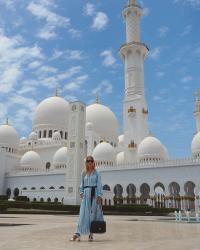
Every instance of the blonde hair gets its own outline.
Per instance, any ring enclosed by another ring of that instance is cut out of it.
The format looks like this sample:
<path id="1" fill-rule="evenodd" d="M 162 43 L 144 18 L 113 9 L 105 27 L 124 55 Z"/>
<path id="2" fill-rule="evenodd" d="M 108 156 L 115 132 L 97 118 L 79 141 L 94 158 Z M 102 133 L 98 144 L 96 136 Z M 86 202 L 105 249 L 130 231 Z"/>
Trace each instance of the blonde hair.
<path id="1" fill-rule="evenodd" d="M 89 158 L 94 161 L 93 164 L 93 169 L 94 171 L 96 167 L 94 157 L 90 155 L 86 157 L 85 163 L 85 167 L 82 172 L 82 175 L 85 176 L 87 172 L 87 162 L 88 158 Z"/>

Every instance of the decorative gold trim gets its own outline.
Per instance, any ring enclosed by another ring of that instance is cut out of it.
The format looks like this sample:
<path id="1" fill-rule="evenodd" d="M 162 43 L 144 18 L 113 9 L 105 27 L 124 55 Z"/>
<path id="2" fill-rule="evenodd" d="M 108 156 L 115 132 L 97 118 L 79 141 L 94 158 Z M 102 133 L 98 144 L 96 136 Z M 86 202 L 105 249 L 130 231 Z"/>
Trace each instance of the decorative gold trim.
<path id="1" fill-rule="evenodd" d="M 136 109 L 131 106 L 128 110 L 128 113 L 136 113 Z"/>
<path id="2" fill-rule="evenodd" d="M 128 148 L 137 148 L 137 144 L 133 143 L 135 142 L 131 142 L 128 144 Z"/>

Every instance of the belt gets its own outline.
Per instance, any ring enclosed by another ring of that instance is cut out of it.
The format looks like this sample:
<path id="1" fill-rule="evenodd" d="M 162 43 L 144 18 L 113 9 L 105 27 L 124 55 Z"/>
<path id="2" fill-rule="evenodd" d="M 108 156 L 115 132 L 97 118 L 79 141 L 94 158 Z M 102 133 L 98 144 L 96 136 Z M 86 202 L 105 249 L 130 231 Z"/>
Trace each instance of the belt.
<path id="1" fill-rule="evenodd" d="M 93 199 L 95 196 L 95 188 L 98 186 L 84 186 L 84 190 L 86 188 L 91 188 L 91 206 L 92 204 Z"/>

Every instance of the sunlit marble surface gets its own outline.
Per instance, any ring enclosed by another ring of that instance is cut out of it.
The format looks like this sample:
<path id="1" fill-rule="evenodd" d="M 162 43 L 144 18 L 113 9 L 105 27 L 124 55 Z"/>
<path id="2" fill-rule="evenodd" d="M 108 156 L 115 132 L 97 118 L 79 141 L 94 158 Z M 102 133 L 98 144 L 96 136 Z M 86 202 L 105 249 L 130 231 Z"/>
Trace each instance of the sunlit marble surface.
<path id="1" fill-rule="evenodd" d="M 104 250 L 130 250 L 139 249 L 158 250 L 180 250 L 200 250 L 200 224 L 178 223 L 174 221 L 171 221 L 166 217 L 115 216 L 106 216 L 107 228 L 107 233 L 102 235 L 95 235 L 95 239 L 94 242 L 88 242 L 86 236 L 82 238 L 80 242 L 70 242 L 69 240 L 75 229 L 78 216 L 50 215 L 0 215 L 0 249 L 5 250 L 59 250 L 88 249 L 95 250 L 99 249 Z M 9 223 L 28 224 L 30 225 L 14 226 L 1 226 L 5 223 Z"/>

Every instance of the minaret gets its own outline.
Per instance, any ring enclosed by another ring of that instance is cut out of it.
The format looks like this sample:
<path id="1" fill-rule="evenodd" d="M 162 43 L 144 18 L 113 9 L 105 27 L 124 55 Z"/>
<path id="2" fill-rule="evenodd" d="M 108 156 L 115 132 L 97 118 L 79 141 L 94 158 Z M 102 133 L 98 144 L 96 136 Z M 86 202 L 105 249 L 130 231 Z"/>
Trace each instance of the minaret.
<path id="1" fill-rule="evenodd" d="M 196 97 L 195 104 L 195 108 L 194 115 L 196 119 L 196 126 L 197 134 L 200 130 L 200 104 L 199 93 L 197 89 L 195 92 L 195 99 Z"/>
<path id="2" fill-rule="evenodd" d="M 121 46 L 119 53 L 124 62 L 125 66 L 125 86 L 124 109 L 123 111 L 124 115 L 124 133 L 125 153 L 125 157 L 127 161 L 134 161 L 136 158 L 136 153 L 138 144 L 149 134 L 147 122 L 147 118 L 148 112 L 145 99 L 144 92 L 144 60 L 148 53 L 148 48 L 145 44 L 140 42 L 140 21 L 142 13 L 142 8 L 136 4 L 136 0 L 129 0 L 127 5 L 123 11 L 123 16 L 125 20 L 126 26 L 126 43 Z"/>

